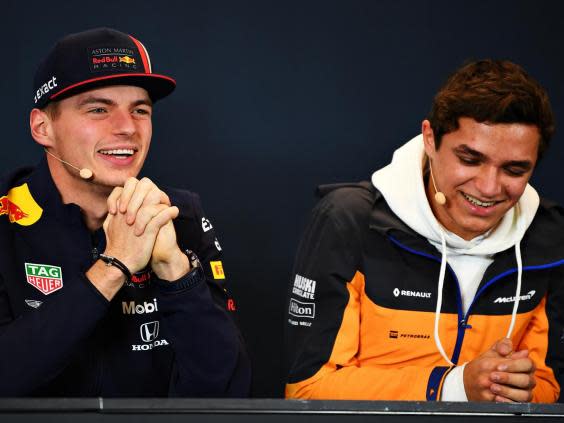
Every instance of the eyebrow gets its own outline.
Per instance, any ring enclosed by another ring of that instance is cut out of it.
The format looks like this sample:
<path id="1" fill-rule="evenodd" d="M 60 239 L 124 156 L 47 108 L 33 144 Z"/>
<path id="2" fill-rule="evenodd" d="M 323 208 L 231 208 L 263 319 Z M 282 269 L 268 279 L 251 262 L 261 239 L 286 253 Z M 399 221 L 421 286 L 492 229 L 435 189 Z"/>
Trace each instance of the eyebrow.
<path id="1" fill-rule="evenodd" d="M 93 104 L 104 104 L 110 106 L 117 104 L 113 100 L 103 97 L 98 97 L 90 96 L 85 98 L 78 103 L 78 107 L 82 107 L 86 105 Z M 131 105 L 134 107 L 141 105 L 146 105 L 152 107 L 153 105 L 152 101 L 148 98 L 143 98 L 145 99 L 141 99 L 134 101 Z"/>
<path id="2" fill-rule="evenodd" d="M 460 153 L 469 155 L 476 159 L 481 160 L 487 160 L 487 156 L 482 153 L 478 151 L 473 149 L 465 144 L 461 144 L 453 150 L 457 153 Z M 531 161 L 527 160 L 514 160 L 508 161 L 503 163 L 503 166 L 519 167 L 525 170 L 531 169 L 533 165 Z"/>

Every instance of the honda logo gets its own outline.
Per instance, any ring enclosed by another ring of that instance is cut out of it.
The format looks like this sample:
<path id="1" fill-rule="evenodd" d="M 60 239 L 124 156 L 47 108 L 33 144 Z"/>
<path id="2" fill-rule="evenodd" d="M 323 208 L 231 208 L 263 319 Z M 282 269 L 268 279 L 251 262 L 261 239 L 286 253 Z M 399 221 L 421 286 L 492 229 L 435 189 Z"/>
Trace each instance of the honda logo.
<path id="1" fill-rule="evenodd" d="M 140 326 L 140 333 L 141 337 L 144 342 L 151 342 L 157 338 L 159 333 L 159 321 L 154 321 L 145 323 Z"/>

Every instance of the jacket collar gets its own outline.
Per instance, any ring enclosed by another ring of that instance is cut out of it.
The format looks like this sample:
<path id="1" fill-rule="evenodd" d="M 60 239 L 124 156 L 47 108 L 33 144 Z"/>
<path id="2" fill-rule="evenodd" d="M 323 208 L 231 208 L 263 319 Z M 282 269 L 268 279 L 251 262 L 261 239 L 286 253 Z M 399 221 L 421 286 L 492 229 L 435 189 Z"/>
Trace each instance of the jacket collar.
<path id="1" fill-rule="evenodd" d="M 75 204 L 64 204 L 60 194 L 52 178 L 47 162 L 46 158 L 43 158 L 37 166 L 22 182 L 27 182 L 31 193 L 33 197 L 43 210 L 47 214 L 52 218 L 69 225 L 73 226 L 77 225 L 84 226 L 83 216 L 79 206 Z"/>
<path id="2" fill-rule="evenodd" d="M 521 244 L 522 257 L 524 266 L 540 266 L 555 263 L 564 259 L 564 209 L 556 204 L 542 198 L 538 211 L 522 239 Z M 374 195 L 374 199 L 370 217 L 369 227 L 386 237 L 395 239 L 405 247 L 440 258 L 439 252 L 430 244 L 426 238 L 418 234 L 404 223 L 398 216 L 394 214 L 387 204 L 383 196 L 376 188 L 372 188 Z M 506 256 L 513 262 L 513 248 L 510 247 L 494 255 L 495 258 L 501 255 Z"/>

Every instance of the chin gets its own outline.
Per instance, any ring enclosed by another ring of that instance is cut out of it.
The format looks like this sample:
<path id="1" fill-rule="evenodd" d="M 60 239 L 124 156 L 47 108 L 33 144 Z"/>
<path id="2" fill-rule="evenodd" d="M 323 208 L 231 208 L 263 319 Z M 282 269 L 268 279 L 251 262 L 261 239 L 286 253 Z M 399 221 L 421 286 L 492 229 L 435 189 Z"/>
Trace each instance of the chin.
<path id="1" fill-rule="evenodd" d="M 469 234 L 473 234 L 472 237 L 476 237 L 485 233 L 492 229 L 496 224 L 497 223 L 484 222 L 483 223 L 470 225 L 463 225 L 462 227 L 465 231 L 465 232 Z"/>

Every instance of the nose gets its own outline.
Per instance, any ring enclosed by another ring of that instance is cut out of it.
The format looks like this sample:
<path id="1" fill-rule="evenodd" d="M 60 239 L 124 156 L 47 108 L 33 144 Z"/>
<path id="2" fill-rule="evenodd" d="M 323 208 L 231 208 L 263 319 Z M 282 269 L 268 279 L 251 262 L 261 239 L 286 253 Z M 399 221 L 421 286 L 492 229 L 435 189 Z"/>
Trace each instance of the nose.
<path id="1" fill-rule="evenodd" d="M 129 110 L 115 109 L 112 114 L 112 126 L 114 134 L 124 136 L 131 136 L 135 132 L 136 128 L 135 124 L 134 119 Z"/>
<path id="2" fill-rule="evenodd" d="M 481 167 L 478 174 L 475 178 L 475 185 L 480 195 L 484 197 L 484 199 L 493 199 L 499 196 L 502 192 L 502 185 L 500 175 L 497 168 L 493 166 L 489 166 L 487 167 Z"/>

